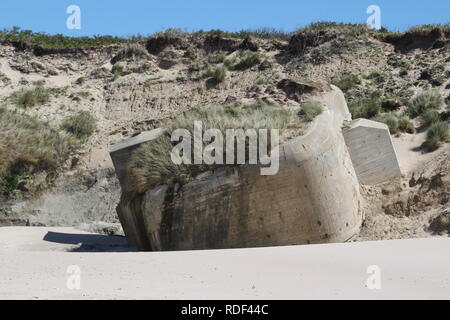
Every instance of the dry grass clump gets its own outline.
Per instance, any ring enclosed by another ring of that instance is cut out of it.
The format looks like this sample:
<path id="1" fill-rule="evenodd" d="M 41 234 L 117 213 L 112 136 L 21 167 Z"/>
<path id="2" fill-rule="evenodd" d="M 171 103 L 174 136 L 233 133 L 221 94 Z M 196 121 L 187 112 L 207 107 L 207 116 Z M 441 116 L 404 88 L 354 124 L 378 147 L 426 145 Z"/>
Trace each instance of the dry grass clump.
<path id="1" fill-rule="evenodd" d="M 432 109 L 437 110 L 444 105 L 444 100 L 441 93 L 436 89 L 429 89 L 431 90 L 424 91 L 416 96 L 413 100 L 411 100 L 408 106 L 408 113 L 410 117 L 415 118 L 419 116 L 427 111 Z"/>
<path id="2" fill-rule="evenodd" d="M 361 84 L 361 79 L 358 75 L 354 74 L 349 74 L 344 76 L 338 80 L 333 82 L 333 84 L 340 88 L 341 90 L 345 92 L 355 87 L 356 86 Z"/>
<path id="3" fill-rule="evenodd" d="M 170 156 L 173 145 L 171 141 L 171 134 L 173 130 L 183 128 L 189 131 L 193 138 L 193 127 L 194 121 L 202 121 L 204 131 L 214 128 L 220 130 L 226 141 L 226 129 L 276 129 L 280 129 L 280 137 L 284 129 L 301 127 L 301 121 L 294 111 L 266 104 L 261 101 L 251 105 L 238 106 L 234 105 L 202 107 L 194 108 L 183 117 L 179 117 L 163 135 L 149 143 L 142 144 L 133 154 L 128 169 L 128 184 L 132 192 L 142 193 L 160 184 L 186 183 L 199 173 L 212 169 L 214 166 L 205 164 L 197 165 L 177 165 L 172 162 Z"/>
<path id="4" fill-rule="evenodd" d="M 432 125 L 429 129 L 427 133 L 427 137 L 425 142 L 424 145 L 427 150 L 431 152 L 436 150 L 437 149 L 448 139 L 449 135 L 449 123 L 447 122 L 441 121 Z"/>
<path id="5" fill-rule="evenodd" d="M 427 128 L 436 123 L 440 121 L 441 119 L 440 113 L 436 110 L 432 109 L 426 111 L 420 115 L 420 119 L 421 125 L 425 128 Z"/>
<path id="6" fill-rule="evenodd" d="M 153 54 L 158 54 L 163 51 L 166 47 L 171 46 L 179 46 L 184 44 L 185 42 L 186 33 L 180 29 L 174 28 L 169 28 L 162 32 L 156 33 L 150 37 L 147 41 L 146 45 L 147 51 Z"/>
<path id="7" fill-rule="evenodd" d="M 34 189 L 38 189 L 42 187 L 42 181 L 37 187 L 33 181 L 35 174 L 42 172 L 46 173 L 45 183 L 50 183 L 60 168 L 70 155 L 79 146 L 79 142 L 74 138 L 52 127 L 47 123 L 22 113 L 0 109 L 0 125 L 2 129 L 0 132 L 0 193 L 4 196 L 8 197 L 16 193 L 29 191 L 34 184 Z"/>
<path id="8" fill-rule="evenodd" d="M 228 68 L 232 70 L 245 70 L 251 68 L 255 66 L 260 65 L 260 69 L 262 68 L 267 69 L 271 67 L 271 63 L 262 52 L 255 51 L 249 50 L 242 50 L 237 54 L 232 57 L 223 59 L 223 64 Z"/>
<path id="9" fill-rule="evenodd" d="M 122 49 L 112 58 L 111 63 L 114 64 L 125 59 L 130 59 L 134 60 L 138 58 L 145 58 L 149 56 L 148 52 L 145 48 L 138 44 L 130 44 L 126 46 L 126 47 Z"/>
<path id="10" fill-rule="evenodd" d="M 301 109 L 298 114 L 303 121 L 308 122 L 313 121 L 316 116 L 320 115 L 323 111 L 322 107 L 320 102 L 312 100 L 310 100 L 301 105 Z"/>
<path id="11" fill-rule="evenodd" d="M 48 88 L 46 88 L 41 85 L 38 85 L 31 89 L 21 89 L 11 94 L 9 98 L 17 107 L 24 108 L 29 108 L 37 105 L 41 105 L 46 103 L 50 101 L 52 90 Z"/>
<path id="12" fill-rule="evenodd" d="M 226 66 L 222 65 L 217 66 L 213 67 L 209 65 L 208 65 L 206 70 L 205 72 L 205 76 L 209 78 L 213 78 L 216 83 L 220 83 L 226 80 L 228 70 Z"/>
<path id="13" fill-rule="evenodd" d="M 245 50 L 240 52 L 238 57 L 238 61 L 237 63 L 233 65 L 233 69 L 239 70 L 243 70 L 248 69 L 254 66 L 258 65 L 263 62 L 264 58 L 264 56 L 262 53 L 249 50 Z"/>
<path id="14" fill-rule="evenodd" d="M 408 116 L 404 115 L 398 118 L 398 127 L 401 132 L 411 133 L 409 134 L 411 134 L 415 132 L 415 127 Z"/>
<path id="15" fill-rule="evenodd" d="M 374 118 L 374 120 L 383 123 L 385 123 L 388 127 L 391 134 L 397 134 L 401 132 L 411 133 L 415 133 L 415 128 L 413 123 L 410 121 L 409 117 L 405 115 L 399 116 L 394 113 L 384 113 Z"/>
<path id="16" fill-rule="evenodd" d="M 369 119 L 377 116 L 381 111 L 381 102 L 380 98 L 376 97 L 371 97 L 369 98 L 358 99 L 349 101 L 348 106 L 353 118 L 356 119 L 361 118 L 365 118 Z"/>
<path id="17" fill-rule="evenodd" d="M 96 120 L 89 111 L 81 111 L 77 113 L 77 114 L 67 117 L 62 124 L 62 128 L 68 132 L 72 134 L 79 139 L 83 140 L 86 139 L 93 134 L 97 127 L 96 124 Z"/>

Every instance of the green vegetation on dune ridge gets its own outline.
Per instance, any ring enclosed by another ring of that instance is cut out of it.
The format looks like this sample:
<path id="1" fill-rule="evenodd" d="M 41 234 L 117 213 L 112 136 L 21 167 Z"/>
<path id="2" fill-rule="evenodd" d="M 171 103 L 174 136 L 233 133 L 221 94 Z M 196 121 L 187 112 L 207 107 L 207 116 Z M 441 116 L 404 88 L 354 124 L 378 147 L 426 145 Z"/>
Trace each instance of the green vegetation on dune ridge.
<path id="1" fill-rule="evenodd" d="M 231 32 L 219 30 L 212 30 L 206 31 L 200 30 L 189 33 L 175 28 L 170 28 L 164 31 L 145 36 L 139 35 L 135 35 L 127 37 L 122 37 L 107 35 L 102 35 L 79 37 L 71 37 L 60 34 L 52 35 L 40 32 L 34 32 L 30 30 L 23 30 L 19 27 L 14 27 L 10 30 L 6 29 L 0 30 L 0 41 L 4 40 L 13 41 L 21 41 L 38 45 L 47 48 L 61 49 L 66 48 L 91 47 L 125 43 L 136 43 L 154 37 L 181 37 L 187 35 L 200 36 L 204 35 L 238 39 L 244 39 L 250 37 L 262 39 L 273 39 L 290 40 L 296 34 L 304 34 L 306 40 L 314 42 L 320 41 L 325 39 L 323 32 L 332 30 L 344 35 L 349 39 L 353 37 L 358 37 L 370 34 L 382 37 L 398 37 L 406 35 L 426 33 L 435 30 L 440 30 L 449 36 L 450 32 L 450 25 L 425 25 L 413 27 L 404 32 L 391 32 L 384 28 L 378 31 L 371 30 L 364 24 L 355 24 L 328 22 L 316 22 L 292 32 L 286 32 L 272 28 L 261 28 Z"/>
<path id="2" fill-rule="evenodd" d="M 119 43 L 125 43 L 131 41 L 131 40 L 119 37 L 108 36 L 108 35 L 103 36 L 81 37 L 70 37 L 59 34 L 53 35 L 45 34 L 47 33 L 34 32 L 30 30 L 21 30 L 17 27 L 10 30 L 3 29 L 0 33 L 0 40 L 21 41 L 39 45 L 46 48 L 55 48 L 53 49 L 67 48 L 90 47 L 101 46 Z"/>
<path id="3" fill-rule="evenodd" d="M 188 130 L 193 137 L 193 131 L 194 121 L 202 121 L 203 131 L 210 129 L 219 129 L 225 139 L 227 129 L 269 129 L 280 129 L 280 137 L 285 130 L 299 128 L 303 126 L 302 122 L 310 120 L 320 113 L 318 103 L 314 104 L 307 112 L 308 120 L 297 114 L 300 110 L 293 110 L 271 105 L 259 101 L 254 104 L 248 105 L 215 105 L 207 107 L 197 107 L 187 113 L 182 117 L 178 117 L 160 137 L 150 143 L 143 144 L 134 152 L 129 163 L 128 178 L 130 191 L 140 193 L 147 191 L 160 184 L 186 183 L 191 180 L 199 173 L 215 168 L 217 166 L 204 164 L 198 165 L 176 165 L 171 161 L 170 154 L 174 144 L 170 141 L 173 130 L 182 128 Z"/>

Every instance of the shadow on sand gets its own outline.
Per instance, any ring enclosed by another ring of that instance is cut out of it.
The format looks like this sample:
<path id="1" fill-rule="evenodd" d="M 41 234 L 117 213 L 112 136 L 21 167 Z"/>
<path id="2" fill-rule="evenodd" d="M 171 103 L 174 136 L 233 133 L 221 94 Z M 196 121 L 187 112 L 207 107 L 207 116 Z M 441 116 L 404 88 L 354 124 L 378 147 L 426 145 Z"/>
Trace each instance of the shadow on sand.
<path id="1" fill-rule="evenodd" d="M 112 236 L 92 234 L 76 234 L 53 232 L 47 232 L 43 239 L 45 241 L 62 244 L 73 245 L 73 247 L 68 249 L 69 252 L 132 252 L 136 250 L 129 246 L 125 237 L 117 236 Z"/>

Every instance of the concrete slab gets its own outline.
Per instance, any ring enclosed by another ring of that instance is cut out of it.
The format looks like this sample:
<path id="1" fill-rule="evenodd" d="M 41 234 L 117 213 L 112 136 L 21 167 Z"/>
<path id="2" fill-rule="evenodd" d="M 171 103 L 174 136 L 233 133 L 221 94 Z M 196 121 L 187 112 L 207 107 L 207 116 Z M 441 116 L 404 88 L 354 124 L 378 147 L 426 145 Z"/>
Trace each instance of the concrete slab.
<path id="1" fill-rule="evenodd" d="M 359 182 L 366 185 L 374 185 L 385 182 L 396 177 L 401 177 L 402 174 L 394 147 L 392 141 L 388 126 L 382 123 L 365 119 L 358 119 L 350 122 L 349 127 L 343 130 L 343 135 L 353 163 Z"/>

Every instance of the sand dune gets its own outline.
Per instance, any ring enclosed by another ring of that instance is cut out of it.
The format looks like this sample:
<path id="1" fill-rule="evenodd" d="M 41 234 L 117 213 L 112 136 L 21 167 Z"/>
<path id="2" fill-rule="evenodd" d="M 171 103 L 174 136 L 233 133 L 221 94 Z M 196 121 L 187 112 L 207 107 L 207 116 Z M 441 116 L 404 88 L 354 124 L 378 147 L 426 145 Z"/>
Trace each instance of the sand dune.
<path id="1" fill-rule="evenodd" d="M 449 238 L 437 238 L 322 245 L 223 250 L 171 252 L 118 252 L 128 250 L 123 238 L 102 236 L 81 232 L 71 228 L 51 228 L 9 227 L 0 229 L 0 299 L 228 299 L 444 299 L 450 298 L 450 273 Z M 366 285 L 368 277 L 367 267 L 376 264 L 380 269 L 381 290 L 369 290 Z M 80 267 L 80 290 L 69 290 L 67 286 L 69 275 L 66 270 L 73 265 Z"/>

